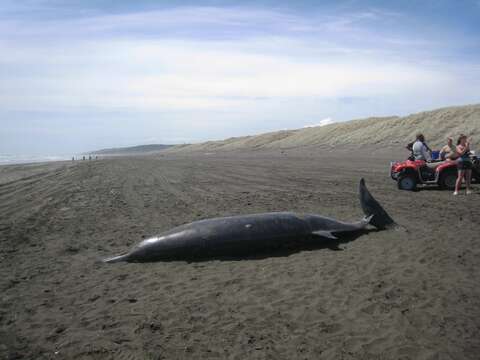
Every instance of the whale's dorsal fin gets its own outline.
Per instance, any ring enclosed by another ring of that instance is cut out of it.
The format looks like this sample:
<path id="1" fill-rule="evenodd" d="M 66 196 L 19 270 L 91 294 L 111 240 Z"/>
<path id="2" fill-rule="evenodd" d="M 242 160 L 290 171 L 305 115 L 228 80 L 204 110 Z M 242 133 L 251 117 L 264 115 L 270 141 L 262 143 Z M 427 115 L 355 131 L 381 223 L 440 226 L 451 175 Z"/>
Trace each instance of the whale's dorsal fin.
<path id="1" fill-rule="evenodd" d="M 331 231 L 327 231 L 319 230 L 317 231 L 313 231 L 312 234 L 326 238 L 334 240 L 335 240 L 339 239 L 337 237 L 333 235 Z"/>

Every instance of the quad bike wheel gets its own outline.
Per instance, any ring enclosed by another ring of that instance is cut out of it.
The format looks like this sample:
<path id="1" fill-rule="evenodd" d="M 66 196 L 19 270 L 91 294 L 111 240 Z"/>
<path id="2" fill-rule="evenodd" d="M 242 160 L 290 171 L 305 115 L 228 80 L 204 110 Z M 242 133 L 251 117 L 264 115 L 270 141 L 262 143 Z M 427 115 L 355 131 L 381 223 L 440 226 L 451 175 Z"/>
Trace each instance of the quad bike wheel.
<path id="1" fill-rule="evenodd" d="M 398 178 L 397 183 L 400 190 L 414 191 L 416 188 L 417 184 L 417 180 L 414 174 L 401 174 Z"/>
<path id="2" fill-rule="evenodd" d="M 446 171 L 440 175 L 439 182 L 439 186 L 444 189 L 453 190 L 455 189 L 455 186 L 457 178 L 457 172 L 455 171 Z"/>

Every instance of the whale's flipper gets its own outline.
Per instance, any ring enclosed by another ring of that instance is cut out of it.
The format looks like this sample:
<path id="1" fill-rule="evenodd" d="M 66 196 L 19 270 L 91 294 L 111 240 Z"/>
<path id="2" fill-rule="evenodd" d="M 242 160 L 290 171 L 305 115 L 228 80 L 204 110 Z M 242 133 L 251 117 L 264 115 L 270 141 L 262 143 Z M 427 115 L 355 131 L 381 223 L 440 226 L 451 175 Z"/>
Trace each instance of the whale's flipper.
<path id="1" fill-rule="evenodd" d="M 366 187 L 364 179 L 362 178 L 359 185 L 359 195 L 361 206 L 364 212 L 367 217 L 371 217 L 369 223 L 379 229 L 383 229 L 397 226 L 395 222 L 375 199 L 370 193 Z"/>
<path id="2" fill-rule="evenodd" d="M 319 230 L 317 231 L 313 231 L 312 234 L 322 237 L 334 240 L 338 240 L 338 238 L 337 237 L 333 235 L 331 231 L 325 231 Z"/>

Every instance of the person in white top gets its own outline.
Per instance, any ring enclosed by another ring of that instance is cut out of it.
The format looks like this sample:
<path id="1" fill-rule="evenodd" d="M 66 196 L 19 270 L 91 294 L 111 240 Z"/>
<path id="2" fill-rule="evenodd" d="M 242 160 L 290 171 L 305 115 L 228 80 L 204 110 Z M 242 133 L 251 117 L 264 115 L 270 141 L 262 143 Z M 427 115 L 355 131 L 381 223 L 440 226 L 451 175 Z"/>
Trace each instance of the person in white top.
<path id="1" fill-rule="evenodd" d="M 429 148 L 425 143 L 425 139 L 423 134 L 417 134 L 416 139 L 412 147 L 413 158 L 414 156 L 415 160 L 423 160 L 429 162 L 431 161 L 431 152 Z"/>

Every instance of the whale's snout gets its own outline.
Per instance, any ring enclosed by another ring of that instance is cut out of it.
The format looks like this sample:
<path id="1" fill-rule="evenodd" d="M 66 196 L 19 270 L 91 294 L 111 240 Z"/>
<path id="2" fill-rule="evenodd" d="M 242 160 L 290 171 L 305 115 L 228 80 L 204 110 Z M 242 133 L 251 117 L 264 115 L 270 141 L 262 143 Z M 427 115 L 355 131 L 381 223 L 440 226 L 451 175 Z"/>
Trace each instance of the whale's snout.
<path id="1" fill-rule="evenodd" d="M 109 258 L 103 259 L 103 262 L 106 263 L 114 263 L 118 262 L 127 261 L 129 260 L 129 254 L 124 254 L 122 255 L 121 255 Z"/>

